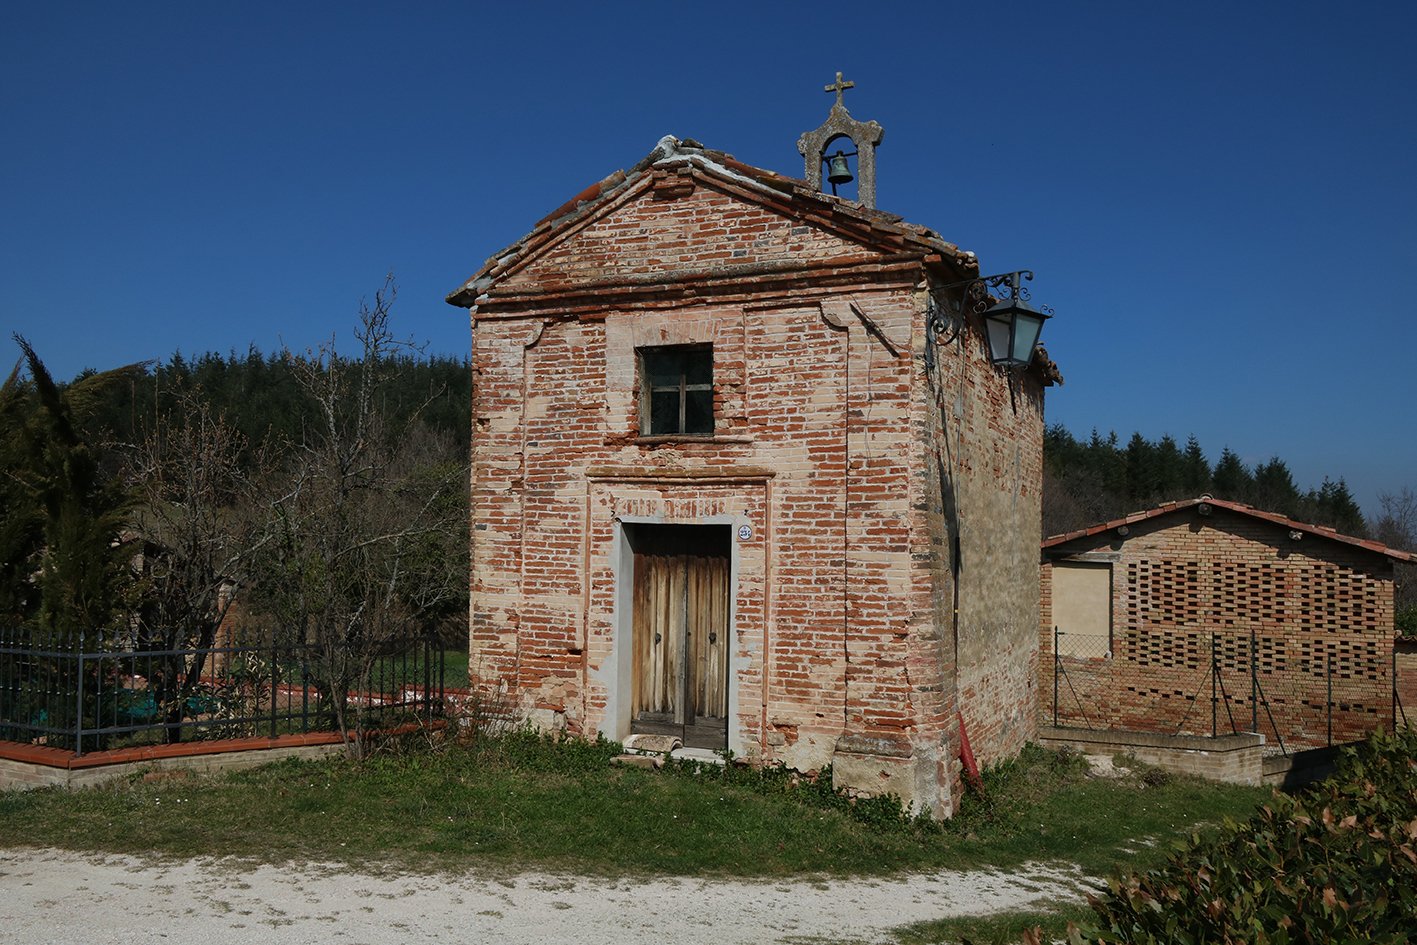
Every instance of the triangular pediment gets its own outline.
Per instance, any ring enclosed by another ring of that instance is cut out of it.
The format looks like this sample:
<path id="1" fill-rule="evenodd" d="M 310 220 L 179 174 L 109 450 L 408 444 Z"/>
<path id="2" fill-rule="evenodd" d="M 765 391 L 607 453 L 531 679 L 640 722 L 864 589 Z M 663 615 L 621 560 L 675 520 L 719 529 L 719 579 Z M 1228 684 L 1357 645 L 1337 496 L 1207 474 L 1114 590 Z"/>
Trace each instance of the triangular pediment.
<path id="1" fill-rule="evenodd" d="M 806 183 L 745 165 L 722 153 L 682 147 L 675 139 L 665 138 L 655 152 L 629 172 L 618 172 L 582 193 L 542 221 L 526 237 L 491 260 L 447 301 L 462 306 L 528 295 L 562 294 L 583 289 L 682 283 L 688 280 L 728 280 L 757 273 L 868 265 L 876 259 L 906 255 L 943 259 L 969 268 L 975 261 L 928 229 L 902 223 L 898 217 L 812 191 Z"/>
<path id="2" fill-rule="evenodd" d="M 781 209 L 714 186 L 712 181 L 698 180 L 690 193 L 665 199 L 656 198 L 654 186 L 646 186 L 589 219 L 506 275 L 498 287 L 502 291 L 516 291 L 525 287 L 568 287 L 576 285 L 628 283 L 661 277 L 669 281 L 688 275 L 750 271 L 794 262 L 815 265 L 882 255 L 884 250 Z"/>

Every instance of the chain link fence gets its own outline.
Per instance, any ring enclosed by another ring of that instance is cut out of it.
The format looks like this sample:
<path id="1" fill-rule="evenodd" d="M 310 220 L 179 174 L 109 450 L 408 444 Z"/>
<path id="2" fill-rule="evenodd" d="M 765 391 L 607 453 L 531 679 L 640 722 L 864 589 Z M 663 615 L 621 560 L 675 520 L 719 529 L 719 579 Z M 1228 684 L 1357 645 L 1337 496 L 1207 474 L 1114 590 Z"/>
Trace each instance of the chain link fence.
<path id="1" fill-rule="evenodd" d="M 1380 726 L 1390 731 L 1408 719 L 1397 686 L 1397 662 L 1392 642 L 1366 634 L 1308 634 L 1283 637 L 1204 631 L 1151 634 L 1133 631 L 1118 635 L 1066 633 L 1052 631 L 1051 671 L 1051 718 L 1054 726 L 1214 737 L 1244 732 L 1262 733 L 1270 750 L 1285 753 L 1359 740 Z"/>

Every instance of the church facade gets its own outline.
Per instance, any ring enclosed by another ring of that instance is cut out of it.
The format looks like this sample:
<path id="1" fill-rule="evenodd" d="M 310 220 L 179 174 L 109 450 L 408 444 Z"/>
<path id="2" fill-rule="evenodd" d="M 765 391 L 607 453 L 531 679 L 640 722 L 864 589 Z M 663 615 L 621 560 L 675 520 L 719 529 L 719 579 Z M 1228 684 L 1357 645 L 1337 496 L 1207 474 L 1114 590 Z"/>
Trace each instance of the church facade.
<path id="1" fill-rule="evenodd" d="M 957 803 L 962 726 L 981 765 L 1010 756 L 1037 732 L 1038 537 L 1044 388 L 1062 378 L 1043 354 L 1024 372 L 992 366 L 978 316 L 961 305 L 949 343 L 938 331 L 951 286 L 979 275 L 978 261 L 931 230 L 689 142 L 665 137 L 645 160 L 588 188 L 488 262 L 447 300 L 471 311 L 473 384 L 471 682 L 537 725 L 620 740 L 644 732 L 808 772 L 831 766 L 836 783 L 862 793 L 896 792 L 914 809 L 947 817 Z"/>

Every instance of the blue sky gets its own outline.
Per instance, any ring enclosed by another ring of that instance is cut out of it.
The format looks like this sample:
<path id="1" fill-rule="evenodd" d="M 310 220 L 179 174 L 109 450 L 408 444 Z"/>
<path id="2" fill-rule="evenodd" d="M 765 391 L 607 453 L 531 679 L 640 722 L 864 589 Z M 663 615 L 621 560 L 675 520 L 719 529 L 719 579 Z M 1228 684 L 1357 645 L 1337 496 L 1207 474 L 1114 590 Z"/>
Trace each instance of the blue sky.
<path id="1" fill-rule="evenodd" d="M 1417 279 L 1417 5 L 1277 3 L 673 4 L 41 3 L 9 0 L 0 11 L 0 329 L 26 335 L 56 376 L 206 350 L 301 348 L 350 334 L 360 302 L 393 270 L 399 286 L 394 328 L 445 354 L 467 350 L 467 316 L 442 300 L 489 256 L 587 185 L 642 158 L 665 133 L 694 138 L 753 164 L 800 176 L 796 138 L 826 118 L 835 71 L 858 84 L 845 97 L 854 117 L 886 127 L 878 159 L 878 205 L 978 253 L 986 272 L 1033 269 L 1033 298 L 1057 310 L 1042 339 L 1068 381 L 1048 394 L 1048 417 L 1074 430 L 1197 437 L 1213 462 L 1227 444 L 1251 464 L 1279 454 L 1303 489 L 1342 475 L 1371 514 L 1378 493 L 1416 485 Z"/>

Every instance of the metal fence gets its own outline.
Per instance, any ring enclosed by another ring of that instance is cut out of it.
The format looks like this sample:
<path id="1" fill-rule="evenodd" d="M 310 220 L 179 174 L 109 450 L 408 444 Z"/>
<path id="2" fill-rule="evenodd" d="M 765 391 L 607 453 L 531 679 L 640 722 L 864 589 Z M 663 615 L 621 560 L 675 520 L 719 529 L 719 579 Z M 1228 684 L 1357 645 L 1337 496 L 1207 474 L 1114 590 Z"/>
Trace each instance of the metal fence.
<path id="1" fill-rule="evenodd" d="M 1055 629 L 1052 638 L 1051 712 L 1054 726 L 1214 737 L 1245 732 L 1264 734 L 1268 745 L 1283 753 L 1355 741 L 1381 726 L 1390 730 L 1407 722 L 1407 710 L 1400 701 L 1396 654 L 1390 641 L 1314 636 L 1279 639 L 1248 633 L 1196 632 L 1168 634 L 1162 644 L 1134 632 L 1120 640 L 1104 635 L 1064 633 Z"/>
<path id="2" fill-rule="evenodd" d="M 24 627 L 0 633 L 0 739 L 83 753 L 134 746 L 337 730 L 335 698 L 342 698 L 350 719 L 360 710 L 367 724 L 385 724 L 415 715 L 428 721 L 443 708 L 442 647 L 436 637 L 416 637 L 383 642 L 362 686 L 356 676 L 342 692 L 334 692 L 323 669 L 338 654 L 316 644 L 283 642 L 268 637 L 197 649 L 163 649 L 91 639 L 58 646 Z"/>

